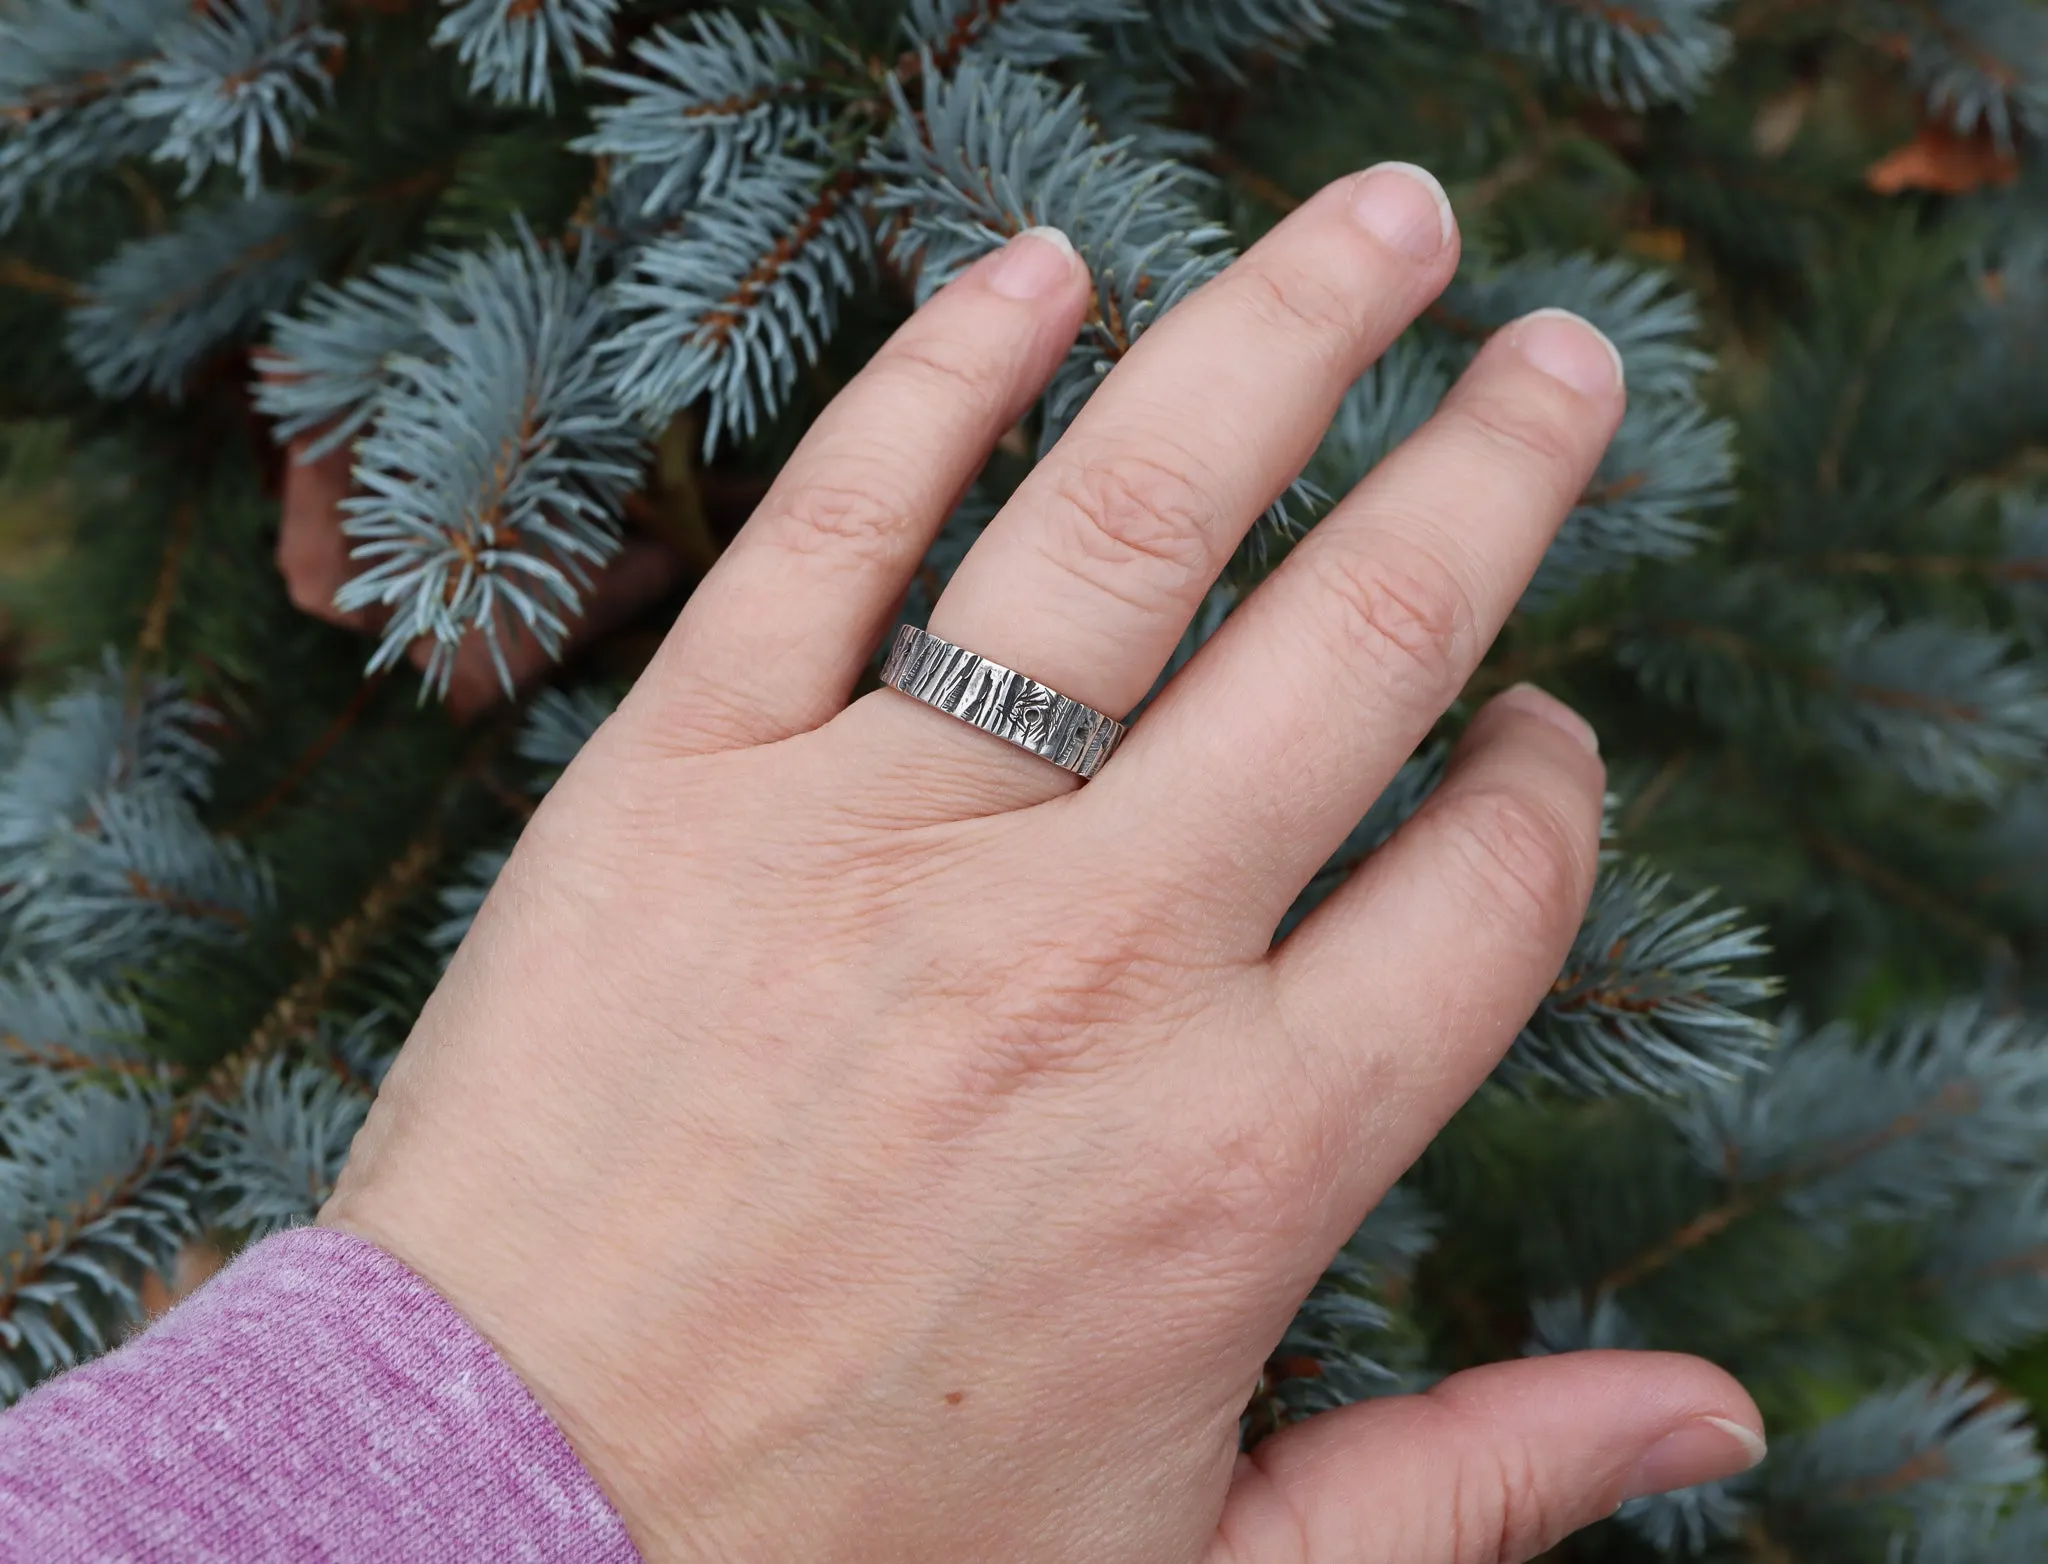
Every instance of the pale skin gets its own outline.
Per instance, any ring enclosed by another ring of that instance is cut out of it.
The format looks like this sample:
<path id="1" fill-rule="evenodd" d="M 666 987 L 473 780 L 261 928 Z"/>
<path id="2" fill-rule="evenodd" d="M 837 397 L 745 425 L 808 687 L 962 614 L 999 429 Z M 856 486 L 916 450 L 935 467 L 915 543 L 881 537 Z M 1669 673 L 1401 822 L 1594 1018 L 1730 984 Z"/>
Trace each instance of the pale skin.
<path id="1" fill-rule="evenodd" d="M 1734 1474 L 1762 1454 L 1760 1415 L 1738 1383 L 1705 1362 L 1667 1354 L 1583 1353 L 1500 1364 L 1294 1425 L 1240 1456 L 1238 1416 L 1294 1309 L 1341 1243 L 1496 1063 L 1559 969 L 1593 881 L 1604 774 L 1588 727 L 1542 692 L 1514 689 L 1477 714 L 1432 802 L 1282 944 L 1272 936 L 1289 904 L 1464 686 L 1598 460 L 1625 405 L 1619 361 L 1591 326 L 1551 311 L 1511 325 L 1485 347 L 1439 413 L 1330 514 L 1171 683 L 1091 784 L 888 689 L 850 698 L 937 526 L 1072 341 L 1089 297 L 1084 269 L 1061 244 L 1033 232 L 986 258 L 920 310 L 823 415 L 624 704 L 547 798 L 394 1068 L 324 1215 L 413 1265 L 501 1351 L 566 1433 L 651 1561 L 929 1561 L 933 1564 L 1490 1564 L 1527 1559 L 1632 1496 Z M 1151 688 L 1194 608 L 1251 521 L 1307 459 L 1343 391 L 1448 281 L 1458 246 L 1449 207 L 1427 175 L 1387 166 L 1330 185 L 1140 341 L 971 552 L 935 609 L 932 631 L 1119 715 Z"/>

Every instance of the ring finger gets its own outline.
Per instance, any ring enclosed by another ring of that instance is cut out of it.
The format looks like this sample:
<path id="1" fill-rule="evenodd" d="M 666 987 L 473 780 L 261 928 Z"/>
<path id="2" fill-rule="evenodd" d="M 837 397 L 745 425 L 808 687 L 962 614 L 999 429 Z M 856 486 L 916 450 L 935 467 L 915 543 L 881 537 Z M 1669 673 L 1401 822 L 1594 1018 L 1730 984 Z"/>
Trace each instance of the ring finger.
<path id="1" fill-rule="evenodd" d="M 1118 717 L 1141 698 L 1163 668 L 1194 610 L 1254 518 L 1287 486 L 1311 455 L 1344 392 L 1445 284 L 1456 265 L 1456 226 L 1440 186 L 1422 170 L 1389 163 L 1325 188 L 1226 271 L 1144 335 L 969 553 L 933 612 L 931 632 Z M 987 757 L 1001 753 L 1002 743 L 927 711 L 930 730 Z M 1020 754 L 1018 772 L 1049 796 L 1068 784 L 1056 770 Z"/>

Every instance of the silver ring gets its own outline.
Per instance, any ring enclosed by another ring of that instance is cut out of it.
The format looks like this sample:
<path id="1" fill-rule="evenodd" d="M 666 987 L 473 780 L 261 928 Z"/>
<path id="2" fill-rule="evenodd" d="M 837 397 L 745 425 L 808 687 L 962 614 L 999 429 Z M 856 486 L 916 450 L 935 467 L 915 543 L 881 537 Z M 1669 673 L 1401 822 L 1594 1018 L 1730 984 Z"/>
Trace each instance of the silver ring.
<path id="1" fill-rule="evenodd" d="M 900 629 L 881 673 L 882 683 L 1029 751 L 1086 779 L 1095 776 L 1127 731 L 1124 724 L 1106 714 L 1063 695 L 1027 676 L 905 623 Z"/>

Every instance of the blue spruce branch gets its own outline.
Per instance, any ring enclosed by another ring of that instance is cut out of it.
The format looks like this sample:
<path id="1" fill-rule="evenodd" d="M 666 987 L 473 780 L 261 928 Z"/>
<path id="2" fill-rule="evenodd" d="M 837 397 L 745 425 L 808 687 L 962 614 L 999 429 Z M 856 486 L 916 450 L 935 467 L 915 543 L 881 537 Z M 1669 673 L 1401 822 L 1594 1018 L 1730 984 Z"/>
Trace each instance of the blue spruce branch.
<path id="1" fill-rule="evenodd" d="M 1422 1388 L 1433 1377 L 1425 1371 L 1423 1344 L 1400 1304 L 1418 1262 L 1434 1245 L 1440 1224 L 1415 1192 L 1396 1185 L 1334 1258 L 1295 1316 L 1274 1355 L 1280 1376 L 1274 1390 L 1291 1417 L 1301 1417 L 1368 1398 Z"/>
<path id="2" fill-rule="evenodd" d="M 44 708 L 22 707 L 13 716 L 12 758 L 0 772 L 0 956 L 43 963 L 60 959 L 81 976 L 127 969 L 175 938 L 234 939 L 270 902 L 268 873 L 237 845 L 210 835 L 197 812 L 209 791 L 212 757 L 199 734 L 205 716 L 168 682 L 150 682 L 133 689 L 112 659 L 96 674 L 82 677 Z"/>
<path id="3" fill-rule="evenodd" d="M 749 438 L 780 410 L 803 368 L 813 363 L 836 328 L 840 306 L 871 270 L 871 234 L 857 200 L 859 182 L 855 173 L 778 155 L 760 160 L 697 210 L 681 235 L 656 240 L 634 253 L 629 274 L 613 291 L 627 322 L 606 344 L 619 396 L 652 428 L 701 397 L 707 402 L 704 443 L 708 453 L 726 433 Z"/>
<path id="4" fill-rule="evenodd" d="M 509 860 L 511 849 L 506 846 L 479 849 L 466 856 L 457 878 L 439 892 L 438 899 L 443 915 L 427 933 L 425 942 L 446 962 L 467 935 L 489 892 Z"/>
<path id="5" fill-rule="evenodd" d="M 729 11 L 688 17 L 689 37 L 659 29 L 631 46 L 636 70 L 593 70 L 592 79 L 626 94 L 623 102 L 598 106 L 592 113 L 596 128 L 573 145 L 579 150 L 612 160 L 621 176 L 646 171 L 638 202 L 643 215 L 677 212 L 715 194 L 758 162 L 782 154 L 799 157 L 824 151 L 825 107 L 816 96 L 820 52 L 813 37 L 784 32 L 769 15 L 751 30 Z"/>
<path id="6" fill-rule="evenodd" d="M 1071 63 L 1064 74 L 1084 91 L 1090 114 L 1107 141 L 1125 143 L 1136 158 L 1157 161 L 1171 161 L 1197 168 L 1214 150 L 1213 138 L 1176 123 L 1177 107 L 1172 83 L 1138 73 L 1128 62 L 1113 55 L 1094 54 Z"/>
<path id="7" fill-rule="evenodd" d="M 159 33 L 189 15 L 186 0 L 22 0 L 0 12 L 0 234 L 15 226 L 32 198 L 51 205 L 90 172 L 156 149 L 162 129 L 132 114 L 126 99 L 139 73 L 154 55 Z"/>
<path id="8" fill-rule="evenodd" d="M 1665 1555 L 1694 1556 L 1705 1554 L 1712 1546 L 1738 1537 L 1751 1508 L 1732 1483 L 1717 1481 L 1659 1494 L 1637 1497 L 1626 1502 L 1615 1512 L 1615 1521 Z"/>
<path id="9" fill-rule="evenodd" d="M 1715 19 L 1724 0 L 1604 0 L 1596 5 L 1577 0 L 1466 0 L 1479 11 L 1493 40 L 1501 47 L 1530 56 L 1558 74 L 1611 103 L 1640 110 L 1662 103 L 1691 104 L 1732 53 L 1730 35 Z"/>
<path id="10" fill-rule="evenodd" d="M 608 57 L 612 51 L 612 26 L 620 0 L 442 0 L 447 9 L 432 38 L 437 45 L 454 47 L 460 61 L 469 68 L 471 89 L 502 104 L 553 107 L 553 70 L 558 66 L 570 75 L 580 75 L 592 57 Z"/>
<path id="11" fill-rule="evenodd" d="M 1178 163 L 1137 156 L 1128 142 L 1104 142 L 1079 89 L 1065 91 L 1041 75 L 969 59 L 950 78 L 927 68 L 920 76 L 921 100 L 914 109 L 901 83 L 889 84 L 896 119 L 870 150 L 865 169 L 881 181 L 875 208 L 891 225 L 891 258 L 915 272 L 919 297 L 927 297 L 978 258 L 1028 227 L 1049 226 L 1064 232 L 1089 268 L 1096 294 L 1079 342 L 1063 363 L 1044 399 L 1039 441 L 1041 455 L 1054 444 L 1104 377 L 1152 323 L 1233 259 L 1226 231 L 1206 221 L 1195 201 L 1203 178 Z M 1324 501 L 1312 482 L 1300 482 L 1269 510 L 1240 555 L 1255 563 L 1272 537 L 1295 535 Z"/>
<path id="12" fill-rule="evenodd" d="M 1989 569 L 1993 583 L 2008 595 L 2023 624 L 2037 657 L 2048 652 L 2048 500 L 2034 494 L 2008 495 L 2002 503 L 1999 556 Z"/>
<path id="13" fill-rule="evenodd" d="M 1711 416 L 1688 398 L 1640 398 L 1632 403 L 1587 490 L 1567 518 L 1546 554 L 1523 600 L 1527 607 L 1541 608 L 1588 581 L 1621 570 L 1637 559 L 1675 559 L 1689 556 L 1713 531 L 1699 513 L 1725 504 L 1731 496 L 1734 472 L 1733 427 L 1727 420 Z"/>
<path id="14" fill-rule="evenodd" d="M 1774 1029 L 1751 1011 L 1778 991 L 1775 977 L 1747 969 L 1768 953 L 1759 928 L 1746 924 L 1741 910 L 1714 906 L 1710 892 L 1675 898 L 1667 878 L 1645 863 L 1607 862 L 1565 966 L 1502 1064 L 1501 1079 L 1512 1084 L 1546 1083 L 1576 1094 L 1669 1096 L 1740 1076 L 1762 1065 L 1774 1040 Z M 1438 744 L 1409 761 L 1290 910 L 1279 931 L 1283 938 L 1419 809 L 1441 779 L 1449 750 Z"/>
<path id="15" fill-rule="evenodd" d="M 184 1154 L 192 1119 L 163 1089 L 128 1082 L 119 1086 L 94 1086 L 0 1105 L 0 1405 L 15 1399 L 39 1378 L 103 1350 L 142 1311 L 138 1284 L 143 1273 L 167 1269 L 180 1244 L 196 1230 L 195 1185 Z"/>
<path id="16" fill-rule="evenodd" d="M 575 758 L 617 706 L 617 695 L 612 691 L 586 686 L 568 690 L 552 688 L 541 692 L 530 705 L 515 741 L 515 753 L 536 767 L 535 794 L 544 793 Z"/>
<path id="17" fill-rule="evenodd" d="M 1886 1529 L 1911 1535 L 1922 1528 L 1962 1529 L 1987 1542 L 1996 1531 L 1999 1513 L 2019 1487 L 2037 1482 L 2044 1468 L 2022 1403 L 2002 1397 L 1989 1382 L 1953 1373 L 1942 1378 L 1924 1378 L 1869 1397 L 1832 1421 L 1775 1445 L 1771 1457 L 1749 1482 L 1770 1526 L 1782 1513 L 1782 1528 L 1793 1533 L 1833 1520 L 1865 1532 L 1879 1547 Z"/>
<path id="18" fill-rule="evenodd" d="M 2024 1493 L 2015 1501 L 1957 1507 L 1924 1519 L 1914 1540 L 1908 1564 L 2035 1564 L 2048 1555 L 2048 1503 L 2035 1493 Z M 1987 1516 L 1986 1509 L 1995 1509 L 1995 1514 Z"/>
<path id="19" fill-rule="evenodd" d="M 86 301 L 73 310 L 67 333 L 68 348 L 95 390 L 110 400 L 146 390 L 177 400 L 194 370 L 215 350 L 253 332 L 269 313 L 284 308 L 316 276 L 318 261 L 305 208 L 287 196 L 265 194 L 188 211 L 172 232 L 128 243 L 87 279 Z"/>
<path id="20" fill-rule="evenodd" d="M 896 119 L 867 159 L 867 169 L 882 182 L 875 205 L 893 220 L 891 259 L 916 271 L 919 297 L 927 297 L 977 258 L 1030 226 L 1055 226 L 1072 241 L 1096 279 L 1097 300 L 1086 327 L 1088 371 L 1121 355 L 1152 319 L 1229 263 L 1228 234 L 1205 219 L 1195 201 L 1201 178 L 1181 164 L 1137 158 L 1125 143 L 1103 141 L 1082 95 L 1032 73 L 970 61 L 951 78 L 926 71 L 917 105 L 892 82 Z"/>
<path id="21" fill-rule="evenodd" d="M 901 22 L 912 52 L 925 53 L 948 70 L 973 54 L 1027 68 L 1062 63 L 1095 53 L 1099 30 L 1139 21 L 1146 13 L 1138 0 L 938 0 L 909 0 Z"/>
<path id="22" fill-rule="evenodd" d="M 126 102 L 131 112 L 156 124 L 155 158 L 185 166 L 184 193 L 190 194 L 213 167 L 236 169 L 249 196 L 260 190 L 265 149 L 281 155 L 293 148 L 297 129 L 329 99 L 343 36 L 321 23 L 317 0 L 210 0 L 188 20 L 160 36 L 157 56 L 139 70 Z"/>
<path id="23" fill-rule="evenodd" d="M 2002 148 L 2011 148 L 2021 135 L 2038 138 L 2048 133 L 2048 18 L 2037 7 L 1996 0 L 1915 0 L 1911 4 L 1880 0 L 1871 7 L 1872 30 L 1905 43 L 1908 74 L 1921 92 L 1931 112 L 1944 118 L 1960 135 L 1987 134 Z"/>
<path id="24" fill-rule="evenodd" d="M 52 835 L 38 866 L 42 881 L 16 915 L 8 938 L 11 949 L 35 960 L 59 957 L 84 971 L 117 971 L 175 940 L 238 940 L 272 901 L 269 874 L 238 844 L 209 834 L 187 800 L 163 791 L 121 790 L 98 796 L 87 823 Z"/>
<path id="25" fill-rule="evenodd" d="M 0 977 L 0 1102 L 26 1103 L 36 1094 L 61 1089 L 83 1079 L 137 1075 L 151 1078 L 164 1073 L 141 1045 L 143 1018 L 134 1002 L 101 983 L 80 979 L 61 966 L 21 966 Z"/>
<path id="26" fill-rule="evenodd" d="M 1714 1219 L 1689 1236 L 1695 1242 L 1766 1203 L 1779 1203 L 1813 1236 L 1837 1244 L 1862 1223 L 1916 1221 L 1948 1210 L 1966 1197 L 2032 1169 L 2048 1150 L 2048 1038 L 2021 1019 L 1991 1015 L 1974 1003 L 1960 1001 L 1901 1022 L 1869 1042 L 1841 1023 L 1810 1032 L 1786 1029 L 1773 1068 L 1705 1087 L 1675 1111 L 1675 1120 L 1703 1170 L 1732 1181 L 1737 1191 Z M 1629 1268 L 1629 1281 L 1655 1267 L 1639 1261 Z"/>
<path id="27" fill-rule="evenodd" d="M 254 390 L 258 407 L 275 420 L 280 441 L 315 433 L 304 458 L 313 461 L 349 442 L 367 426 L 398 361 L 432 355 L 435 346 L 426 324 L 429 310 L 460 313 L 454 284 L 463 263 L 461 253 L 434 249 L 404 264 L 383 265 L 337 284 L 316 284 L 295 314 L 272 316 L 270 342 L 255 358 L 260 377 Z"/>
<path id="28" fill-rule="evenodd" d="M 2002 1354 L 2048 1333 L 2048 1175 L 2036 1173 L 1996 1185 L 1969 1201 L 1958 1213 L 1938 1225 L 1921 1269 L 1921 1285 L 1944 1303 L 1950 1326 L 1960 1338 L 1984 1354 Z"/>
<path id="29" fill-rule="evenodd" d="M 1505 1062 L 1507 1079 L 1534 1077 L 1584 1095 L 1671 1094 L 1708 1080 L 1732 1079 L 1758 1067 L 1773 1041 L 1773 1028 L 1750 1012 L 1777 991 L 1775 979 L 1745 969 L 1767 953 L 1760 928 L 1743 924 L 1740 909 L 1716 908 L 1709 892 L 1681 899 L 1670 895 L 1668 878 L 1643 863 L 1611 864 L 1603 871 L 1565 967 Z"/>
<path id="30" fill-rule="evenodd" d="M 463 258 L 449 284 L 449 304 L 428 306 L 423 322 L 432 351 L 395 360 L 354 470 L 361 492 L 344 502 L 344 529 L 366 569 L 343 585 L 335 600 L 345 611 L 381 605 L 393 610 L 370 667 L 387 667 L 421 636 L 432 641 L 427 687 L 445 690 L 457 648 L 468 634 L 481 632 L 508 690 L 503 640 L 516 624 L 556 655 L 592 571 L 616 554 L 623 497 L 639 476 L 644 443 L 617 403 L 597 350 L 614 322 L 587 262 L 575 264 L 525 234 Z"/>
<path id="31" fill-rule="evenodd" d="M 1406 9 L 1405 0 L 1151 0 L 1143 23 L 1121 31 L 1119 53 L 1129 59 L 1144 61 L 1160 53 L 1189 56 L 1235 80 L 1246 80 L 1246 66 L 1259 58 L 1292 62 L 1311 45 L 1326 43 L 1342 28 L 1381 29 L 1396 21 Z"/>
<path id="32" fill-rule="evenodd" d="M 371 1102 L 368 1095 L 321 1059 L 272 1056 L 247 1073 L 235 1097 L 212 1105 L 193 1160 L 223 1197 L 212 1219 L 225 1228 L 246 1231 L 252 1239 L 311 1220 L 331 1193 Z"/>
<path id="33" fill-rule="evenodd" d="M 215 757 L 204 733 L 215 721 L 206 708 L 186 698 L 176 680 L 151 678 L 131 689 L 126 671 L 110 651 L 97 669 L 78 670 L 62 690 L 40 704 L 19 696 L 0 718 L 0 883 L 18 883 L 22 873 L 8 855 L 42 842 L 53 818 L 75 818 L 95 793 L 113 787 L 164 786 L 199 800 L 209 796 Z"/>
<path id="34" fill-rule="evenodd" d="M 1797 745 L 1827 744 L 1859 764 L 1892 771 L 1917 788 L 1939 795 L 1995 800 L 2037 760 L 2048 740 L 2048 670 L 2007 634 L 1929 618 L 1890 624 L 1878 609 L 1843 618 L 1833 599 L 1766 573 L 1730 569 L 1710 584 L 1676 576 L 1643 595 L 1643 621 L 1620 639 L 1618 658 L 1657 697 L 1693 708 L 1715 726 L 1734 732 L 1775 731 Z"/>
<path id="35" fill-rule="evenodd" d="M 1345 394 L 1308 470 L 1323 488 L 1342 497 L 1429 419 L 1451 386 L 1462 356 L 1450 345 L 1429 334 L 1411 331 L 1401 336 Z"/>
<path id="36" fill-rule="evenodd" d="M 2001 794 L 2012 776 L 2037 763 L 2048 744 L 2048 669 L 2025 657 L 2004 635 L 1929 621 L 1886 627 L 1875 614 L 1855 620 L 1843 633 L 1833 672 L 1846 698 L 1826 712 L 1827 732 L 1845 747 L 1892 768 L 1929 792 L 1986 798 Z"/>
<path id="37" fill-rule="evenodd" d="M 1545 303 L 1573 309 L 1598 323 L 1621 348 L 1631 381 L 1631 406 L 1589 489 L 1561 528 L 1524 600 L 1530 608 L 1543 608 L 1584 583 L 1642 560 L 1688 556 L 1711 532 L 1699 513 L 1725 503 L 1731 493 L 1733 425 L 1701 408 L 1697 382 L 1710 361 L 1695 345 L 1697 305 L 1654 270 L 1586 257 L 1533 257 L 1497 267 L 1479 258 L 1465 268 L 1427 325 L 1405 336 L 1347 393 L 1310 469 L 1311 479 L 1336 496 L 1349 491 L 1432 414 L 1479 339 Z"/>
<path id="38" fill-rule="evenodd" d="M 1467 341 L 1475 342 L 1533 310 L 1546 307 L 1565 308 L 1584 317 L 1601 329 L 1621 352 L 1632 399 L 1698 398 L 1700 378 L 1713 366 L 1713 358 L 1697 344 L 1700 322 L 1698 303 L 1659 270 L 1633 262 L 1582 255 L 1520 257 L 1502 264 L 1472 251 L 1429 319 L 1452 327 Z"/>

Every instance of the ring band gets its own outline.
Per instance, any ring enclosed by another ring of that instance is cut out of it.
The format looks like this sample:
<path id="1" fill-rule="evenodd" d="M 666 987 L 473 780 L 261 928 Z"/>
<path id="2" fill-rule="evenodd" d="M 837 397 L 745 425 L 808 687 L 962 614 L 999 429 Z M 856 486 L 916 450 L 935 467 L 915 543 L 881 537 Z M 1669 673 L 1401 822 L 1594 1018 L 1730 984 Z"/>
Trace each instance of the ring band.
<path id="1" fill-rule="evenodd" d="M 900 629 L 881 673 L 882 683 L 1029 751 L 1085 779 L 1095 776 L 1127 731 L 1124 724 L 1106 714 L 1063 695 L 1027 676 L 905 623 Z"/>

